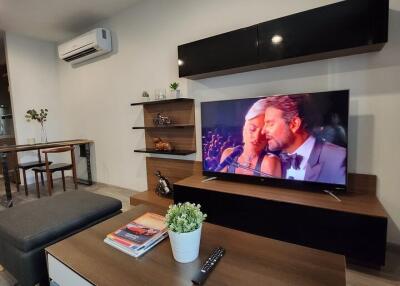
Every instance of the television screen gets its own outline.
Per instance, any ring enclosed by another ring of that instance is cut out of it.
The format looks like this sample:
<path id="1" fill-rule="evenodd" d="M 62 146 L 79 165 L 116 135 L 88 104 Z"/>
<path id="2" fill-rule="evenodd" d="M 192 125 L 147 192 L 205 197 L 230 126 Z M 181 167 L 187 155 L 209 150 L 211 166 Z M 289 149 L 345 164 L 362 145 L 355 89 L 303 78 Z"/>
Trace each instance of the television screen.
<path id="1" fill-rule="evenodd" d="M 201 103 L 203 174 L 210 176 L 215 176 L 224 178 L 265 183 L 278 186 L 313 189 L 324 189 L 345 190 L 347 179 L 347 161 L 348 113 L 349 91 L 324 92 L 269 96 L 265 97 L 207 102 Z"/>

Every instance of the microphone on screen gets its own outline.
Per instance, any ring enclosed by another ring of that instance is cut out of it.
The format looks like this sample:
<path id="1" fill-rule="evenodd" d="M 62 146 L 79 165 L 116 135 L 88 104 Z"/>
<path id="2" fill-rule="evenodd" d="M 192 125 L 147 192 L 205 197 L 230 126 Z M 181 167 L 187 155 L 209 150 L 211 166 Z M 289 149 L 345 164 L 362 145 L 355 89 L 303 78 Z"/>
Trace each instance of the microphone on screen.
<path id="1" fill-rule="evenodd" d="M 241 145 L 235 146 L 231 154 L 226 157 L 214 170 L 215 172 L 219 172 L 227 166 L 232 164 L 237 156 L 240 156 L 243 152 L 243 146 Z"/>

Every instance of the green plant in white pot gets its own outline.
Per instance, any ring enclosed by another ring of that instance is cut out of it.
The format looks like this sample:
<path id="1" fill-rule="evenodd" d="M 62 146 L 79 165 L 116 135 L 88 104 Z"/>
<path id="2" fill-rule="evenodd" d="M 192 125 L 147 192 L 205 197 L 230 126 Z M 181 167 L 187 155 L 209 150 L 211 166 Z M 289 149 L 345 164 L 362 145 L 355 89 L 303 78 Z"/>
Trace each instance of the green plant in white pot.
<path id="1" fill-rule="evenodd" d="M 166 225 L 168 229 L 173 255 L 176 261 L 183 263 L 193 262 L 198 257 L 201 234 L 202 224 L 207 215 L 202 213 L 200 209 L 201 206 L 187 202 L 185 203 L 179 203 L 170 206 L 166 216 Z"/>

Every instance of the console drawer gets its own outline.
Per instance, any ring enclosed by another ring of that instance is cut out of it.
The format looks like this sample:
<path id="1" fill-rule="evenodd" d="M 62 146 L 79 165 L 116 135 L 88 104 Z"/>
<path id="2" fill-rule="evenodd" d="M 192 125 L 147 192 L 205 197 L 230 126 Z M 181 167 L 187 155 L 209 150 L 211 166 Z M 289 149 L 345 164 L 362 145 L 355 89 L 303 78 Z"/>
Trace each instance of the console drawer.
<path id="1" fill-rule="evenodd" d="M 49 278 L 60 286 L 91 286 L 93 285 L 79 275 L 64 264 L 51 255 L 47 253 L 47 259 Z"/>

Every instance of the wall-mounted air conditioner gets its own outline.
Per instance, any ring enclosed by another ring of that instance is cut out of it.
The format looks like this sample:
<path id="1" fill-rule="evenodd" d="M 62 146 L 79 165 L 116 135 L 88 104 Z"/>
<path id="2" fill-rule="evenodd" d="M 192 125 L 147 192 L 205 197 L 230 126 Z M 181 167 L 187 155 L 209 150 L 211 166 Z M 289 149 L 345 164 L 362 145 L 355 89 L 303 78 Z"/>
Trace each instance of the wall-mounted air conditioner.
<path id="1" fill-rule="evenodd" d="M 82 62 L 95 57 L 108 53 L 112 50 L 111 39 L 111 35 L 109 30 L 102 28 L 97 28 L 69 41 L 58 46 L 58 50 L 59 58 L 65 61 L 73 63 L 73 64 Z"/>

